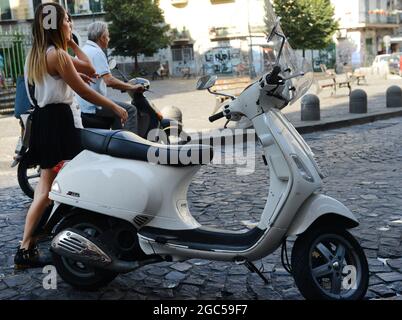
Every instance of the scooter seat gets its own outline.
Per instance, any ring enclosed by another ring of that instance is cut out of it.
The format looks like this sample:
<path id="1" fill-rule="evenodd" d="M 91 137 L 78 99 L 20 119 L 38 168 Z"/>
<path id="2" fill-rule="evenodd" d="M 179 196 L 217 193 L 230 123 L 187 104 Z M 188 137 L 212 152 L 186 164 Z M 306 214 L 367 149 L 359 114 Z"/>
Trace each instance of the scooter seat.
<path id="1" fill-rule="evenodd" d="M 84 149 L 101 154 L 106 154 L 116 158 L 130 159 L 164 165 L 179 167 L 202 165 L 210 163 L 213 157 L 213 148 L 209 145 L 164 145 L 148 141 L 131 132 L 123 130 L 116 130 L 116 131 L 97 129 L 81 129 L 81 144 Z"/>

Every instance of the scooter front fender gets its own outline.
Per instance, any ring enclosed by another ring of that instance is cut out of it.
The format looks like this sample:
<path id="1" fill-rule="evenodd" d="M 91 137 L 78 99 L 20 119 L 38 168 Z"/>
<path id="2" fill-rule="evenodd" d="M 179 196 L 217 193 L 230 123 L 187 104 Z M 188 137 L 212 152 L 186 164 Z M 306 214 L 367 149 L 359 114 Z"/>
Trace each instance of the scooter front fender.
<path id="1" fill-rule="evenodd" d="M 315 223 L 320 222 L 327 224 L 337 224 L 347 228 L 347 229 L 354 228 L 360 224 L 352 212 L 340 202 L 330 197 L 319 194 L 314 194 L 306 200 L 299 210 L 293 222 L 289 228 L 286 236 L 297 236 L 303 233 Z"/>

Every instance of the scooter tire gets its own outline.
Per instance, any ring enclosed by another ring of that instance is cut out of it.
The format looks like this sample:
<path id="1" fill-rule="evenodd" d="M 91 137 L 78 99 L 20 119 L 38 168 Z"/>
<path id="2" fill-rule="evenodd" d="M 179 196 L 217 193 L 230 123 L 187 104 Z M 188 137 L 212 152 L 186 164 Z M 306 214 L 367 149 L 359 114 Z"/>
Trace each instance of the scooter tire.
<path id="1" fill-rule="evenodd" d="M 17 177 L 19 185 L 21 189 L 29 198 L 33 199 L 34 197 L 34 188 L 30 185 L 28 177 L 28 170 L 30 166 L 28 162 L 27 157 L 23 156 L 18 165 L 17 173 Z"/>
<path id="2" fill-rule="evenodd" d="M 92 271 L 90 276 L 80 276 L 79 271 L 74 273 L 74 271 L 71 265 L 75 262 L 62 257 L 56 253 L 52 253 L 54 264 L 58 273 L 63 280 L 75 288 L 85 291 L 95 291 L 107 285 L 117 277 L 118 273 L 107 270 L 89 267 Z M 79 214 L 71 217 L 65 221 L 61 222 L 59 226 L 55 229 L 55 234 L 57 234 L 63 230 L 69 228 L 76 228 L 80 225 L 84 225 L 93 226 L 102 233 L 108 230 L 108 224 L 104 219 L 88 215 L 89 214 L 83 215 Z M 81 263 L 85 268 L 89 268 L 85 264 Z"/>
<path id="3" fill-rule="evenodd" d="M 364 298 L 368 288 L 369 278 L 369 270 L 366 257 L 362 248 L 355 238 L 347 231 L 339 227 L 326 227 L 321 225 L 312 228 L 297 238 L 293 246 L 291 260 L 292 274 L 299 290 L 304 297 L 309 300 L 360 300 Z M 327 294 L 319 285 L 313 275 L 312 268 L 313 250 L 318 240 L 326 236 L 334 236 L 342 241 L 351 252 L 356 260 L 359 264 L 361 274 L 356 288 L 352 291 L 350 295 L 342 297 L 341 295 L 335 297 L 331 294 Z"/>

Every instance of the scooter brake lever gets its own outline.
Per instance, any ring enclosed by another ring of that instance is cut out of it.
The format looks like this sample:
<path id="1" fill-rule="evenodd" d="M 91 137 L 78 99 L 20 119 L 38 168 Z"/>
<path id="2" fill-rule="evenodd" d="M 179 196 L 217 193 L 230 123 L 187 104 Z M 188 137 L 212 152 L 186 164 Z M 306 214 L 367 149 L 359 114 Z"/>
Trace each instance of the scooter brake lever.
<path id="1" fill-rule="evenodd" d="M 295 78 L 299 77 L 303 77 L 305 74 L 304 72 L 300 72 L 299 74 L 294 75 L 287 78 L 283 78 L 284 82 L 285 81 Z"/>
<path id="2" fill-rule="evenodd" d="M 227 127 L 230 122 L 230 120 L 227 120 L 224 126 L 224 129 L 227 129 Z"/>

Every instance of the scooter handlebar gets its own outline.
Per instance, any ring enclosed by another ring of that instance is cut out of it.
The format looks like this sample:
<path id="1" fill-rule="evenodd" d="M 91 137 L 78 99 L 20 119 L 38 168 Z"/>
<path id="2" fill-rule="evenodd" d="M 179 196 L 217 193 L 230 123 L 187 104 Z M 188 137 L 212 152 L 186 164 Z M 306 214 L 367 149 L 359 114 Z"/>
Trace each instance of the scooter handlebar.
<path id="1" fill-rule="evenodd" d="M 267 75 L 266 80 L 267 84 L 277 84 L 280 79 L 279 75 L 281 71 L 281 67 L 279 66 L 275 66 L 272 71 L 271 74 Z"/>
<path id="2" fill-rule="evenodd" d="M 211 123 L 216 121 L 220 119 L 225 117 L 225 116 L 224 112 L 220 112 L 216 114 L 211 116 L 210 118 L 209 116 L 209 120 Z"/>

